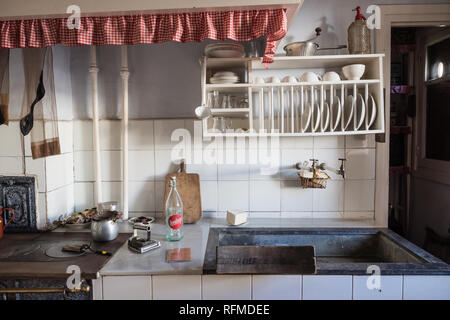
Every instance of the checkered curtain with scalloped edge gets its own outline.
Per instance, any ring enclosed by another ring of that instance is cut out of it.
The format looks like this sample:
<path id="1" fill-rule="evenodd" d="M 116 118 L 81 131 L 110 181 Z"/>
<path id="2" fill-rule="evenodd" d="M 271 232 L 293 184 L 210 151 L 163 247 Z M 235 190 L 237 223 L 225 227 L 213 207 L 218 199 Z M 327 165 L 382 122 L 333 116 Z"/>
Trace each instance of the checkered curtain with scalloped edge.
<path id="1" fill-rule="evenodd" d="M 263 63 L 272 63 L 278 40 L 284 37 L 287 31 L 287 17 L 284 9 L 268 10 L 228 11 L 185 13 L 157 14 L 146 14 L 119 16 L 91 17 L 80 17 L 80 29 L 68 29 L 67 24 L 67 18 L 56 18 L 4 21 L 0 21 L 0 48 L 16 48 L 45 47 L 60 44 L 67 46 L 92 45 L 96 46 L 107 45 L 130 45 L 171 41 L 184 42 L 200 42 L 206 39 L 223 40 L 247 41 L 267 35 L 267 43 Z"/>

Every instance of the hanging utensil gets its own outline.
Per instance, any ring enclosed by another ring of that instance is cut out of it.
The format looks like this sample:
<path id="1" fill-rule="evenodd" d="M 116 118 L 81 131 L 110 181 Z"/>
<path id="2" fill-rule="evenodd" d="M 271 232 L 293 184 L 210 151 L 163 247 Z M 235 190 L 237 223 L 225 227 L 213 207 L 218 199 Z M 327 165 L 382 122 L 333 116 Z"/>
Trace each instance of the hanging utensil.
<path id="1" fill-rule="evenodd" d="M 31 130 L 32 130 L 34 123 L 33 117 L 34 109 L 35 105 L 45 96 L 45 90 L 43 82 L 43 71 L 42 69 L 40 76 L 40 78 L 36 93 L 36 97 L 34 101 L 32 103 L 30 108 L 30 112 L 20 120 L 20 129 L 22 133 L 24 136 L 28 135 Z"/>

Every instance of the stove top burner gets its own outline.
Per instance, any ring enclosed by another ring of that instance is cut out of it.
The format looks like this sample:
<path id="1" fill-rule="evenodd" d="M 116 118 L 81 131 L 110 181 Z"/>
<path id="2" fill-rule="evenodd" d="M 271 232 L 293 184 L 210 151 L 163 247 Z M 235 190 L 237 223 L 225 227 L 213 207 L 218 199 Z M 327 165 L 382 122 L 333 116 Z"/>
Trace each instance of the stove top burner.
<path id="1" fill-rule="evenodd" d="M 80 246 L 84 244 L 86 244 L 86 242 L 74 241 L 67 241 L 65 242 L 59 243 L 56 245 L 50 246 L 50 247 L 46 249 L 45 253 L 48 257 L 55 258 L 72 258 L 84 255 L 87 253 L 86 251 L 82 252 L 67 252 L 62 250 L 63 248 L 64 247 L 69 245 L 74 246 Z"/>

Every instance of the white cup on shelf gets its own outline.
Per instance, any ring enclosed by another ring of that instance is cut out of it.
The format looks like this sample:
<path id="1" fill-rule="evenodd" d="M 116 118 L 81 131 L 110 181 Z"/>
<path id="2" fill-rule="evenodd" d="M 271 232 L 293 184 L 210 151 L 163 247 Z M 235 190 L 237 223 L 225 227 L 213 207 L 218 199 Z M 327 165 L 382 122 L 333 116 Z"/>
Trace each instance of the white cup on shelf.
<path id="1" fill-rule="evenodd" d="M 304 72 L 300 78 L 300 82 L 319 82 L 321 79 L 321 77 L 315 73 L 313 72 Z"/>
<path id="2" fill-rule="evenodd" d="M 341 79 L 338 73 L 331 71 L 332 72 L 327 72 L 323 75 L 322 80 L 325 81 L 336 81 L 336 82 L 341 80 Z"/>

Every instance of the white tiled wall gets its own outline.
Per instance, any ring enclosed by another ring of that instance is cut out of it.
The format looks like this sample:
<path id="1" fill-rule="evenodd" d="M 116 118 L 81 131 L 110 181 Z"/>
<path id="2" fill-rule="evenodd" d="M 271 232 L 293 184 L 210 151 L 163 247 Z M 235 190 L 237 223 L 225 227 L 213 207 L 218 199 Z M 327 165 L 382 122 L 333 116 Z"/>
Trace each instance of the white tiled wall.
<path id="1" fill-rule="evenodd" d="M 223 216 L 227 209 L 248 209 L 253 217 L 287 217 L 373 219 L 375 176 L 375 142 L 372 136 L 364 137 L 329 137 L 281 138 L 273 156 L 275 163 L 271 166 L 267 163 L 251 163 L 253 155 L 249 152 L 255 148 L 246 141 L 237 148 L 224 144 L 224 148 L 205 140 L 200 148 L 191 146 L 193 160 L 200 155 L 205 161 L 186 165 L 188 171 L 199 173 L 201 182 L 202 204 L 206 216 Z M 23 174 L 36 176 L 39 193 L 47 193 L 39 198 L 47 202 L 38 206 L 47 208 L 49 218 L 94 206 L 94 182 L 92 132 L 92 121 L 60 121 L 59 128 L 63 154 L 45 159 L 32 160 L 29 150 L 29 138 L 25 136 L 23 149 L 18 121 L 12 121 L 9 127 L 0 125 L 0 175 Z M 189 129 L 193 137 L 194 120 L 188 119 L 172 119 L 168 120 L 131 120 L 129 131 L 129 195 L 131 216 L 149 212 L 159 215 L 163 209 L 164 182 L 166 174 L 177 170 L 178 166 L 170 160 L 174 157 L 173 147 L 179 142 L 171 142 L 172 131 L 181 128 Z M 100 120 L 100 131 L 102 183 L 104 200 L 121 200 L 121 151 L 120 120 Z M 340 164 L 338 158 L 344 157 L 348 158 L 346 179 L 332 173 L 326 190 L 303 189 L 299 187 L 296 172 L 291 169 L 295 163 L 315 158 L 337 168 Z M 67 196 L 64 205 L 49 203 L 56 195 Z M 228 164 L 230 158 L 244 161 L 239 164 Z M 211 156 L 222 156 L 223 161 L 211 160 Z M 267 155 L 267 150 L 261 148 L 260 155 Z M 73 197 L 68 195 L 73 189 Z"/>
<path id="2" fill-rule="evenodd" d="M 188 164 L 186 170 L 200 174 L 202 198 L 202 206 L 206 216 L 223 216 L 227 209 L 238 209 L 249 210 L 252 216 L 373 219 L 375 175 L 375 142 L 373 137 L 332 137 L 280 138 L 279 147 L 274 154 L 276 161 L 272 169 L 267 163 L 261 164 L 251 163 L 249 142 L 245 141 L 243 146 L 232 148 L 223 143 L 224 148 L 219 148 L 213 143 L 205 141 L 200 149 L 191 145 L 192 157 L 223 156 L 223 161 L 218 161 Z M 170 120 L 131 120 L 129 134 L 130 216 L 137 215 L 142 212 L 153 212 L 158 216 L 163 210 L 164 179 L 167 173 L 176 171 L 179 167 L 170 160 L 174 158 L 172 149 L 178 142 L 171 142 L 171 135 L 174 129 L 185 128 L 191 132 L 193 141 L 194 120 L 188 119 L 172 119 Z M 92 142 L 92 121 L 73 121 L 75 209 L 80 210 L 93 205 L 93 184 L 94 180 Z M 121 200 L 121 159 L 120 120 L 101 120 L 100 125 L 100 136 L 102 173 L 104 200 Z M 347 157 L 347 175 L 345 180 L 340 176 L 330 173 L 331 178 L 325 190 L 303 189 L 299 187 L 296 172 L 291 169 L 296 162 L 308 160 L 314 157 L 338 169 L 340 163 L 337 158 Z M 228 164 L 226 158 L 243 159 L 245 163 L 235 164 Z M 261 154 L 268 154 L 263 149 Z"/>
<path id="3" fill-rule="evenodd" d="M 4 125 L 0 126 L 0 175 L 7 175 L 18 176 L 23 175 L 34 176 L 36 180 L 36 201 L 38 228 L 44 227 L 47 220 L 51 221 L 61 215 L 73 212 L 74 208 L 74 174 L 73 169 L 74 165 L 73 150 L 74 141 L 73 138 L 73 121 L 62 121 L 58 122 L 58 126 L 60 138 L 61 154 L 59 155 L 38 159 L 32 159 L 30 145 L 30 136 L 22 137 L 19 127 L 19 121 L 10 121 L 9 126 Z"/>

